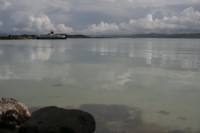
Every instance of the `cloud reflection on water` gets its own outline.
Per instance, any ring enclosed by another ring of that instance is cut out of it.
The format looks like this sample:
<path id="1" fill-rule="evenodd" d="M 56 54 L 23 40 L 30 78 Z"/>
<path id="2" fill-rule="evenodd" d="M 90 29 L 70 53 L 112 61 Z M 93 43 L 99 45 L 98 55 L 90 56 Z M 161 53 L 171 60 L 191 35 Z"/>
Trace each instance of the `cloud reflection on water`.
<path id="1" fill-rule="evenodd" d="M 26 45 L 17 45 L 13 44 L 9 47 L 2 47 L 8 44 L 3 45 L 1 41 L 0 49 L 1 67 L 0 74 L 2 78 L 0 79 L 9 79 L 9 74 L 11 74 L 10 78 L 21 77 L 15 70 L 19 69 L 23 69 L 25 78 L 28 73 L 32 70 L 36 71 L 39 70 L 46 72 L 60 70 L 59 64 L 72 66 L 78 64 L 84 64 L 86 61 L 89 64 L 111 64 L 125 65 L 129 65 L 133 67 L 148 67 L 175 70 L 180 70 L 199 71 L 200 67 L 200 49 L 197 45 L 197 42 L 195 41 L 189 46 L 181 41 L 179 40 L 170 41 L 166 39 L 146 39 L 142 40 L 138 39 L 105 39 L 103 40 L 94 39 L 90 40 L 83 40 L 82 42 L 69 40 L 69 42 L 59 41 L 61 42 L 56 42 L 44 41 L 46 42 L 35 41 L 31 42 L 31 46 L 28 41 Z M 40 74 L 41 78 L 45 78 L 42 73 Z M 191 43 L 190 40 L 186 40 L 186 43 Z M 51 76 L 51 72 L 50 73 L 46 76 Z M 49 67 L 54 66 L 56 67 Z"/>
<path id="2" fill-rule="evenodd" d="M 199 116 L 199 108 L 198 108 L 200 92 L 199 90 L 200 82 L 199 72 L 200 68 L 200 51 L 199 40 L 189 39 L 70 39 L 66 40 L 48 41 L 50 40 L 29 40 L 7 41 L 0 41 L 0 78 L 1 92 L 0 96 L 6 96 L 13 97 L 17 99 L 22 99 L 32 106 L 55 105 L 64 106 L 68 104 L 101 103 L 114 103 L 130 105 L 139 105 L 148 111 L 146 119 L 154 120 L 166 124 L 170 125 L 171 121 L 177 122 L 182 127 L 193 125 L 196 129 L 199 125 L 197 116 Z M 163 117 L 155 117 L 155 112 L 166 109 L 189 119 L 183 123 L 176 119 Z M 185 111 L 187 108 L 187 114 Z"/>

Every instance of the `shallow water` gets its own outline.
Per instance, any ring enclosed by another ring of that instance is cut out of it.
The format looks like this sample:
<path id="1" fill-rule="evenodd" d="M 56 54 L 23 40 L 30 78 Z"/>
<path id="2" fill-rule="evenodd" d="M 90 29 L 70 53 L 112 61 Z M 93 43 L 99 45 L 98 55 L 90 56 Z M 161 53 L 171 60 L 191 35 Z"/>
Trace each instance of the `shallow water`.
<path id="1" fill-rule="evenodd" d="M 200 130 L 200 108 L 199 104 L 200 100 L 200 45 L 198 39 L 68 39 L 66 40 L 0 40 L 0 97 L 11 97 L 24 102 L 31 108 L 52 105 L 64 107 L 71 106 L 76 107 L 83 104 L 102 105 L 118 104 L 122 106 L 135 107 L 139 108 L 143 114 L 143 121 L 165 127 L 171 130 L 176 129 L 189 130 L 194 132 Z"/>

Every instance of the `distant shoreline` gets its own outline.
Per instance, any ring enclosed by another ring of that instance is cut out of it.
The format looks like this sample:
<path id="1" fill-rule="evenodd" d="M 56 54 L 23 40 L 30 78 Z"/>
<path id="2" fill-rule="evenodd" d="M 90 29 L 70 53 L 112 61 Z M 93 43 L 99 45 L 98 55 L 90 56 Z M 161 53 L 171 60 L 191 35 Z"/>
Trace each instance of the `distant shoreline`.
<path id="1" fill-rule="evenodd" d="M 178 34 L 180 33 L 174 34 L 162 34 L 154 33 L 151 33 L 147 34 L 137 34 L 121 35 L 99 35 L 91 36 L 79 34 L 75 35 L 72 35 L 64 34 L 67 35 L 67 38 L 77 39 L 80 38 L 183 38 L 188 39 L 186 38 L 190 39 L 188 38 L 195 39 L 200 39 L 200 33 L 184 33 Z M 37 35 L 22 34 L 24 35 L 0 35 L 0 40 L 21 40 L 32 39 L 36 39 L 36 37 Z"/>
<path id="2" fill-rule="evenodd" d="M 32 39 L 36 39 L 37 35 L 32 35 L 25 34 L 21 35 L 0 35 L 0 40 L 23 40 Z M 67 38 L 91 38 L 91 37 L 83 35 L 67 35 L 66 33 Z"/>

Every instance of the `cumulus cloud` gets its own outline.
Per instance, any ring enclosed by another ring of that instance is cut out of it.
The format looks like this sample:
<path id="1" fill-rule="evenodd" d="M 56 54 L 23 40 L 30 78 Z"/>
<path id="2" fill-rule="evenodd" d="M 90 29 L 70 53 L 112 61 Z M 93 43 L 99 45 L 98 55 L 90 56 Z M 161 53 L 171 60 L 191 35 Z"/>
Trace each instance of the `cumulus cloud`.
<path id="1" fill-rule="evenodd" d="M 107 33 L 111 31 L 115 31 L 115 33 L 122 33 L 122 31 L 126 33 L 148 33 L 152 32 L 161 33 L 169 33 L 188 32 L 200 32 L 200 13 L 199 11 L 195 11 L 193 7 L 189 7 L 191 8 L 184 9 L 179 16 L 173 16 L 167 17 L 169 16 L 165 16 L 162 18 L 158 19 L 154 19 L 153 16 L 155 14 L 149 14 L 145 17 L 140 19 L 130 19 L 129 22 L 119 23 L 120 24 L 100 22 L 100 24 L 93 24 L 88 27 L 87 31 L 91 32 L 96 33 L 100 32 Z"/>
<path id="2" fill-rule="evenodd" d="M 65 26 L 65 24 L 56 24 L 52 23 L 52 22 L 48 16 L 44 14 L 41 15 L 37 17 L 33 16 L 31 16 L 26 20 L 27 22 L 26 26 L 25 26 L 21 28 L 16 28 L 18 27 L 13 28 L 13 31 L 17 31 L 30 32 L 37 32 L 35 33 L 47 32 L 51 30 L 53 30 L 57 32 L 62 32 L 66 33 L 73 32 L 73 28 Z"/>
<path id="3" fill-rule="evenodd" d="M 38 17 L 31 16 L 30 18 L 29 16 L 29 24 L 27 28 L 24 29 L 31 30 L 31 31 L 34 30 L 39 30 L 37 31 L 45 30 L 49 30 L 53 28 L 54 26 L 51 22 L 51 21 L 47 15 L 42 15 Z"/>
<path id="4" fill-rule="evenodd" d="M 175 16 L 167 17 L 167 16 L 160 19 L 153 19 L 153 14 L 149 14 L 144 18 L 136 20 L 132 19 L 127 23 L 120 24 L 120 28 L 122 29 L 131 30 L 137 32 L 177 32 L 187 32 L 196 31 L 200 31 L 200 13 L 199 11 L 195 11 L 194 8 L 190 7 L 182 11 L 183 12 L 179 15 L 181 16 Z"/>
<path id="5" fill-rule="evenodd" d="M 102 21 L 98 24 L 93 24 L 88 27 L 87 31 L 90 32 L 98 32 L 96 33 L 101 32 L 110 32 L 119 30 L 119 29 L 118 25 L 114 23 L 109 23 L 111 24 L 107 23 L 106 23 Z"/>
<path id="6" fill-rule="evenodd" d="M 67 26 L 66 27 L 69 17 L 68 19 L 67 13 L 69 12 L 70 8 L 68 1 L 64 0 L 51 0 L 51 2 L 48 1 L 50 0 L 42 0 L 38 1 L 32 0 L 19 0 L 15 1 L 7 0 L 1 0 L 0 3 L 0 20 L 4 25 L 1 29 L 0 33 L 6 33 L 10 34 L 15 33 L 37 33 L 46 32 L 52 29 L 59 32 L 68 32 L 68 31 L 72 32 L 74 30 L 73 29 Z"/>
<path id="7" fill-rule="evenodd" d="M 73 32 L 73 28 L 69 27 L 67 27 L 63 24 L 58 24 L 56 27 L 56 31 L 64 33 L 68 33 Z"/>
<path id="8" fill-rule="evenodd" d="M 101 33 L 99 34 L 108 33 L 123 33 L 158 32 L 195 32 L 199 31 L 199 22 L 200 0 L 147 0 L 83 0 L 42 0 L 38 1 L 32 0 L 0 0 L 0 23 L 1 28 L 0 33 L 6 33 L 10 34 L 21 33 L 40 33 L 47 32 L 52 29 L 57 32 L 74 33 Z"/>

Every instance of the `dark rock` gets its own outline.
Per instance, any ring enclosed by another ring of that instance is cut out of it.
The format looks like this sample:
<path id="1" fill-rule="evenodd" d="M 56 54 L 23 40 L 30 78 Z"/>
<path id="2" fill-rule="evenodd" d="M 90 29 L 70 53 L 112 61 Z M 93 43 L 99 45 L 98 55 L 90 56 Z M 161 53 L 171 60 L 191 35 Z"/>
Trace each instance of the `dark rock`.
<path id="1" fill-rule="evenodd" d="M 19 133 L 93 133 L 95 130 L 95 121 L 93 117 L 93 116 L 86 112 L 79 110 L 74 110 L 76 109 L 71 110 L 59 108 L 57 107 L 52 106 L 50 107 L 46 107 L 38 110 L 32 114 L 32 117 L 28 120 L 26 124 L 19 129 Z"/>
<path id="2" fill-rule="evenodd" d="M 0 123 L 0 127 L 2 128 L 13 129 L 13 131 L 16 127 L 17 124 L 18 126 L 21 122 L 21 119 L 19 113 L 15 110 L 10 110 L 6 111 L 6 112 L 2 114 Z"/>

